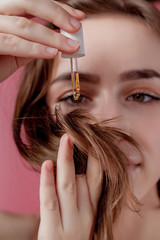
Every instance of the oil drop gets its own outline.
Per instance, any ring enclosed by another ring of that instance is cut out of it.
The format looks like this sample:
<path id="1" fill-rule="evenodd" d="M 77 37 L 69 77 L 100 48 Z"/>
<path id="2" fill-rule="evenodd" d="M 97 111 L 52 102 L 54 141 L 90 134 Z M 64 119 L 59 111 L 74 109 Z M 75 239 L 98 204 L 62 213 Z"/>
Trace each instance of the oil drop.
<path id="1" fill-rule="evenodd" d="M 77 58 L 71 58 L 71 77 L 72 85 L 73 97 L 75 101 L 79 101 L 78 100 L 80 96 L 80 89 L 79 76 L 78 67 Z"/>

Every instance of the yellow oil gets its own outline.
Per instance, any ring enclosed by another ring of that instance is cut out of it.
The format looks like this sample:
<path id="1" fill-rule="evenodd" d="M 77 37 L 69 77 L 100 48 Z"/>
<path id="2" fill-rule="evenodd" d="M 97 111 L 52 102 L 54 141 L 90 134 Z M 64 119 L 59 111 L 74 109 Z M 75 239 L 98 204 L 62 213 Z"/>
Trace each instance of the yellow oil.
<path id="1" fill-rule="evenodd" d="M 80 96 L 80 88 L 79 77 L 79 73 L 77 72 L 71 72 L 72 87 L 73 95 L 75 101 L 79 101 L 78 100 Z"/>

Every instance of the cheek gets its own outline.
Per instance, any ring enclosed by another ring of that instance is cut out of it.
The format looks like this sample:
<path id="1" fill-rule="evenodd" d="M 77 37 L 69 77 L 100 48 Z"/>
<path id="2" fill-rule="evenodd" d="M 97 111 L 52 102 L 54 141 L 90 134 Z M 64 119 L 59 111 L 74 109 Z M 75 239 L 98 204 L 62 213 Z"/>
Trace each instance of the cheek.
<path id="1" fill-rule="evenodd" d="M 158 119 L 160 118 L 156 117 L 156 120 L 155 122 L 152 116 L 152 120 L 151 118 L 149 119 L 147 118 L 143 121 L 138 120 L 138 119 L 133 121 L 133 127 L 131 133 L 132 137 L 133 136 L 140 146 L 141 149 L 144 156 L 144 167 L 149 171 L 153 173 L 153 175 L 155 174 L 160 176 L 160 125 Z"/>
<path id="2" fill-rule="evenodd" d="M 143 159 L 141 168 L 137 172 L 130 175 L 131 179 L 131 185 L 133 189 L 133 191 L 137 198 L 141 201 L 157 184 L 160 178 L 160 124 L 151 124 L 152 120 L 150 119 L 145 120 L 147 121 L 142 121 L 142 118 L 132 118 L 132 121 L 130 121 L 130 128 L 129 132 L 130 132 L 132 137 L 136 140 L 139 145 L 143 155 L 144 159 Z"/>

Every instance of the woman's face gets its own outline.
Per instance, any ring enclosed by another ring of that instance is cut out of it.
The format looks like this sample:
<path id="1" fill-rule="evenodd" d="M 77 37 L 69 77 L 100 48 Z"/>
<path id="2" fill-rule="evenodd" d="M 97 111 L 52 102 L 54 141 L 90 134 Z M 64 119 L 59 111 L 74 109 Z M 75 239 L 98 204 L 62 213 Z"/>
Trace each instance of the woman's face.
<path id="1" fill-rule="evenodd" d="M 99 15 L 83 20 L 83 27 L 86 56 L 78 59 L 80 78 L 81 97 L 77 103 L 73 101 L 70 76 L 70 60 L 61 58 L 60 53 L 56 58 L 53 71 L 53 82 L 49 91 L 48 100 L 52 110 L 54 111 L 56 105 L 60 104 L 63 111 L 66 113 L 77 108 L 83 108 L 94 114 L 99 119 L 106 119 L 119 116 L 113 125 L 120 128 L 133 137 L 141 147 L 144 158 L 142 161 L 137 153 L 128 147 L 125 143 L 121 144 L 125 151 L 127 152 L 130 163 L 129 170 L 131 183 L 134 192 L 138 199 L 142 199 L 155 187 L 157 182 L 160 178 L 160 37 L 148 26 L 139 19 L 123 15 Z"/>

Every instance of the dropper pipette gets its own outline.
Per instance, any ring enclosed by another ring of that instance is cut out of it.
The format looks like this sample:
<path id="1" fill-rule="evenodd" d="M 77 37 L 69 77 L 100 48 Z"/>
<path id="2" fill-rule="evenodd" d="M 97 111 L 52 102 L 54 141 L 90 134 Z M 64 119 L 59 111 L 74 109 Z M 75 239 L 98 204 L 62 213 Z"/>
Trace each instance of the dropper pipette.
<path id="1" fill-rule="evenodd" d="M 79 80 L 78 65 L 77 58 L 72 58 L 70 59 L 71 63 L 71 74 L 72 86 L 73 96 L 75 101 L 77 101 L 79 99 L 80 95 L 80 87 Z"/>
<path id="2" fill-rule="evenodd" d="M 74 33 L 69 33 L 61 29 L 60 31 L 62 35 L 66 36 L 67 37 L 77 41 L 80 42 L 80 47 L 78 51 L 72 54 L 70 54 L 62 53 L 62 58 L 70 58 L 71 66 L 71 79 L 72 85 L 73 97 L 76 102 L 79 99 L 80 95 L 80 83 L 78 67 L 78 58 L 85 56 L 84 43 L 83 36 L 83 32 L 82 25 L 80 29 L 78 32 Z"/>

